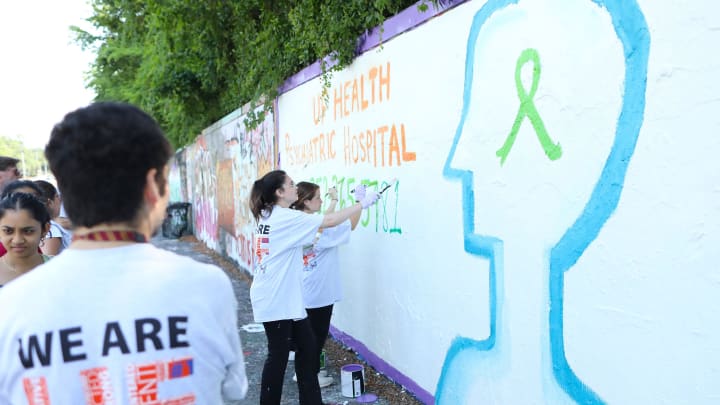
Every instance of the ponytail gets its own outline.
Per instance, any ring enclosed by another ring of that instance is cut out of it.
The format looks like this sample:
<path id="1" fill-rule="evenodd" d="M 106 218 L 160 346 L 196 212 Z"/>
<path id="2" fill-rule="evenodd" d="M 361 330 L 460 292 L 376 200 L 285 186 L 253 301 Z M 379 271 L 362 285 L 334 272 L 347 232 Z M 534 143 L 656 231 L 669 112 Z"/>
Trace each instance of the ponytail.
<path id="1" fill-rule="evenodd" d="M 268 216 L 272 211 L 274 206 L 277 202 L 278 198 L 275 191 L 283 187 L 287 174 L 281 170 L 275 170 L 265 174 L 263 177 L 255 181 L 252 188 L 249 203 L 249 207 L 257 223 L 265 210 Z"/>
<path id="2" fill-rule="evenodd" d="M 320 187 L 317 184 L 303 181 L 296 184 L 297 189 L 298 199 L 289 206 L 289 208 L 297 210 L 303 211 L 307 208 L 305 204 L 306 201 L 312 199 Z"/>

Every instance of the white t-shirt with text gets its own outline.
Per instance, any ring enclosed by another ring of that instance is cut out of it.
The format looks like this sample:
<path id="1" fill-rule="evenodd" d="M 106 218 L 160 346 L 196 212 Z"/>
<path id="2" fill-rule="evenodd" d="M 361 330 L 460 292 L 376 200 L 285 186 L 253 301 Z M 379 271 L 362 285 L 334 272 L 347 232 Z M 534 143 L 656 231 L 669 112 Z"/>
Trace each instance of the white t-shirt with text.
<path id="1" fill-rule="evenodd" d="M 342 299 L 342 291 L 339 267 L 338 246 L 349 242 L 351 230 L 351 224 L 349 219 L 336 227 L 326 228 L 319 234 L 315 242 L 303 247 L 303 295 L 305 308 L 318 308 L 334 304 Z"/>
<path id="2" fill-rule="evenodd" d="M 312 242 L 323 220 L 323 216 L 310 214 L 276 205 L 269 216 L 261 217 L 254 236 L 254 276 L 250 292 L 255 322 L 265 322 L 289 319 L 301 319 L 307 316 L 302 297 L 302 246 Z"/>
<path id="3" fill-rule="evenodd" d="M 248 384 L 237 326 L 237 304 L 229 278 L 218 268 L 143 243 L 119 247 L 90 250 L 67 249 L 62 254 L 6 285 L 0 291 L 0 404 L 187 404 L 221 404 L 223 399 L 239 400 L 245 396 Z"/>

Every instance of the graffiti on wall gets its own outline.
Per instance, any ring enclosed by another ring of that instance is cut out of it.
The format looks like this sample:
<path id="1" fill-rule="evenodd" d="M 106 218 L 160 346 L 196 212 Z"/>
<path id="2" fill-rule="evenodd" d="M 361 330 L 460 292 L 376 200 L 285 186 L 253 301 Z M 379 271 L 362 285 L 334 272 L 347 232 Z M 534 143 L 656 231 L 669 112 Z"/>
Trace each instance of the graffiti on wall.
<path id="1" fill-rule="evenodd" d="M 489 0 L 474 16 L 468 38 L 461 116 L 443 169 L 444 178 L 462 183 L 462 216 L 465 252 L 488 260 L 490 329 L 484 340 L 458 336 L 448 349 L 435 396 L 437 404 L 477 403 L 477 399 L 507 401 L 513 398 L 535 398 L 552 396 L 553 400 L 582 403 L 605 403 L 590 381 L 585 381 L 571 365 L 566 353 L 565 314 L 565 275 L 576 263 L 596 237 L 618 205 L 629 161 L 632 157 L 643 120 L 650 37 L 643 14 L 634 0 L 592 0 L 592 5 L 607 13 L 622 53 L 624 74 L 621 80 L 621 107 L 612 127 L 614 131 L 603 135 L 609 139 L 609 153 L 603 156 L 599 172 L 578 213 L 549 245 L 543 245 L 537 255 L 542 268 L 524 269 L 512 265 L 525 262 L 510 253 L 513 242 L 484 228 L 491 220 L 485 210 L 476 208 L 484 203 L 483 198 L 491 198 L 478 188 L 479 177 L 475 169 L 460 164 L 457 158 L 462 152 L 458 144 L 469 138 L 477 138 L 487 134 L 467 124 L 478 111 L 470 106 L 477 100 L 488 95 L 473 93 L 476 83 L 485 79 L 478 74 L 480 61 L 489 58 L 476 52 L 483 35 L 493 30 L 483 30 L 493 17 L 510 19 L 506 10 L 515 10 L 520 0 Z M 542 47 L 526 44 L 518 52 L 515 84 L 518 92 L 519 109 L 514 122 L 510 122 L 500 145 L 493 145 L 488 160 L 506 170 L 513 159 L 518 157 L 514 143 L 529 132 L 535 132 L 546 160 L 542 164 L 551 168 L 572 155 L 572 150 L 564 148 L 567 137 L 546 125 L 533 101 L 539 81 Z M 502 380 L 520 369 L 521 376 L 537 378 L 538 382 L 522 381 L 532 393 L 510 382 L 504 389 Z M 520 72 L 523 65 L 531 65 L 531 81 L 521 81 Z M 522 328 L 522 320 L 536 320 L 541 325 Z M 524 284 L 520 290 L 516 282 L 524 277 L 539 284 Z M 533 129 L 518 136 L 519 127 L 524 123 Z M 527 235 L 520 245 L 533 238 Z M 489 380 L 483 385 L 479 379 Z"/>
<path id="2" fill-rule="evenodd" d="M 274 168 L 274 137 L 273 116 L 269 113 L 263 122 L 256 128 L 248 130 L 241 117 L 234 121 L 232 126 L 225 134 L 225 144 L 233 148 L 233 186 L 236 191 L 236 202 L 235 211 L 237 212 L 235 225 L 236 229 L 240 229 L 254 222 L 248 204 L 251 189 L 255 180 Z"/>
<path id="3" fill-rule="evenodd" d="M 184 162 L 180 162 L 175 158 L 170 160 L 169 176 L 169 190 L 170 194 L 169 201 L 174 202 L 178 202 L 183 201 L 182 184 L 182 178 L 180 172 L 180 164 L 184 164 Z"/>
<path id="4" fill-rule="evenodd" d="M 208 147 L 205 136 L 201 134 L 195 143 L 187 149 L 188 182 L 191 186 L 193 199 L 192 201 L 195 235 L 210 247 L 216 249 L 218 245 L 218 228 L 217 179 L 215 159 Z"/>
<path id="5" fill-rule="evenodd" d="M 251 244 L 254 220 L 248 206 L 250 191 L 255 180 L 274 168 L 275 157 L 273 116 L 268 114 L 265 120 L 256 128 L 248 131 L 245 127 L 241 110 L 237 110 L 204 131 L 195 142 L 176 155 L 176 160 L 180 159 L 184 162 L 185 186 L 192 196 L 193 215 L 196 236 L 210 247 L 237 261 L 239 265 L 249 271 L 252 267 Z"/>
<path id="6" fill-rule="evenodd" d="M 275 168 L 275 147 L 274 118 L 272 114 L 267 114 L 264 121 L 254 129 L 249 130 L 245 125 L 242 117 L 238 117 L 228 128 L 224 133 L 224 142 L 232 152 L 232 178 L 234 222 L 235 235 L 229 255 L 241 264 L 246 270 L 251 271 L 253 262 L 252 247 L 252 238 L 254 230 L 254 219 L 249 207 L 250 194 L 255 180 Z"/>
<path id="7" fill-rule="evenodd" d="M 223 229 L 232 235 L 235 235 L 234 207 L 233 176 L 232 170 L 233 168 L 233 163 L 232 159 L 227 159 L 219 162 L 217 171 L 218 175 L 217 199 L 218 203 L 218 225 Z"/>

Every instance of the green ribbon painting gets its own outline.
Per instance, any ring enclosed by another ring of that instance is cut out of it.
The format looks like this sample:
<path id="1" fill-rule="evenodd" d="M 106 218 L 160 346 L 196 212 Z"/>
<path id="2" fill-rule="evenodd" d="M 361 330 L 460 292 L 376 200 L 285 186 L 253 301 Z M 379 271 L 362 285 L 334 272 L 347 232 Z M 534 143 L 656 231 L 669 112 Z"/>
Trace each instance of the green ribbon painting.
<path id="1" fill-rule="evenodd" d="M 562 155 L 562 149 L 559 143 L 554 144 L 549 136 L 542 120 L 533 101 L 534 96 L 537 90 L 540 74 L 540 64 L 538 52 L 534 49 L 526 49 L 521 54 L 517 62 L 515 73 L 515 80 L 520 106 L 511 131 L 502 147 L 496 151 L 496 155 L 501 159 L 500 163 L 503 165 L 514 143 L 521 124 L 524 118 L 527 117 L 531 123 L 537 135 L 539 141 L 547 157 L 553 161 L 559 159 Z M 533 72 L 530 92 L 528 93 L 523 86 L 521 78 L 521 71 L 523 66 L 530 61 L 533 65 Z"/>

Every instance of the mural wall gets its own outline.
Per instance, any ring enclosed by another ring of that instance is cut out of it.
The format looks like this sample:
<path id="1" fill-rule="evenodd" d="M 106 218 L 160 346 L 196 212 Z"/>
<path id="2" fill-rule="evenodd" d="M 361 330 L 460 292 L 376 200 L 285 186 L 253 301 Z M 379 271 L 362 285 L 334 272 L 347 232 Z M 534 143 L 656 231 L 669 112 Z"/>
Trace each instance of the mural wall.
<path id="1" fill-rule="evenodd" d="M 452 404 L 507 403 L 716 403 L 720 397 L 720 326 L 720 248 L 720 147 L 719 84 L 720 4 L 706 0 L 688 4 L 666 0 L 482 0 L 444 3 L 447 9 L 424 14 L 412 7 L 385 25 L 381 50 L 376 31 L 365 38 L 363 53 L 349 68 L 334 74 L 326 102 L 315 65 L 291 78 L 277 102 L 277 123 L 270 119 L 254 134 L 245 133 L 239 111 L 205 131 L 185 153 L 188 195 L 192 198 L 197 236 L 250 270 L 248 194 L 253 181 L 277 163 L 296 180 L 339 187 L 341 207 L 354 201 L 349 191 L 360 182 L 383 192 L 380 203 L 365 212 L 348 245 L 340 248 L 344 298 L 334 309 L 333 334 L 359 351 L 376 368 L 405 386 L 425 403 Z M 276 133 L 277 161 L 272 141 Z"/>
<path id="2" fill-rule="evenodd" d="M 185 189 L 189 191 L 194 220 L 194 234 L 205 244 L 232 259 L 248 272 L 252 269 L 252 236 L 254 220 L 247 204 L 252 184 L 256 179 L 275 167 L 276 155 L 275 151 L 274 118 L 270 113 L 256 129 L 248 130 L 244 123 L 246 110 L 239 109 L 210 127 L 204 130 L 195 143 L 184 149 L 181 155 L 176 155 L 171 172 L 171 195 L 173 195 L 173 181 L 174 167 L 179 165 L 177 160 L 183 160 L 186 168 L 187 178 Z"/>

